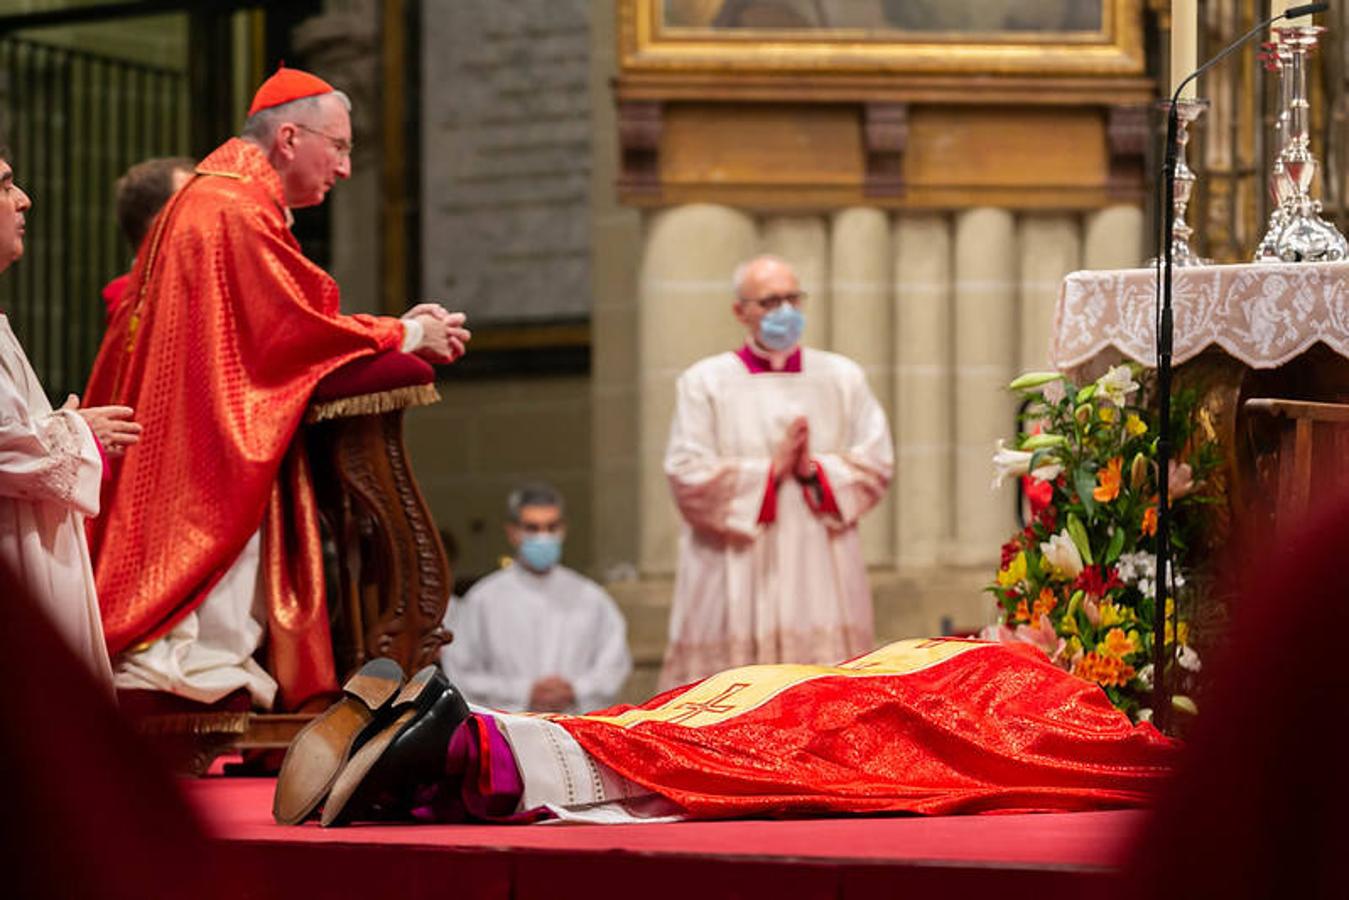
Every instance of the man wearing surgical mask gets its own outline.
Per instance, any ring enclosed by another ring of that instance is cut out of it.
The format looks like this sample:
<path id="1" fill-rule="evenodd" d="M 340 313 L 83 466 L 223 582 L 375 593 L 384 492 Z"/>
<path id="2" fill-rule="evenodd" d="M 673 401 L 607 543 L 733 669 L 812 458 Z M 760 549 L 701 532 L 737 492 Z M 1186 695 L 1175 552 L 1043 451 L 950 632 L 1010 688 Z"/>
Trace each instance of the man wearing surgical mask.
<path id="1" fill-rule="evenodd" d="M 678 378 L 675 415 L 663 465 L 684 523 L 671 613 L 670 636 L 659 686 L 663 690 L 736 666 L 760 663 L 830 663 L 872 650 L 874 641 L 871 594 L 857 528 L 858 520 L 883 497 L 893 471 L 893 447 L 888 423 L 859 366 L 838 354 L 800 346 L 807 313 L 806 297 L 790 264 L 766 254 L 745 262 L 734 271 L 732 312 L 747 334 L 742 347 L 698 361 Z"/>
<path id="2" fill-rule="evenodd" d="M 440 651 L 441 665 L 471 702 L 507 711 L 582 712 L 611 706 L 632 668 L 626 637 L 626 624 L 615 603 L 598 584 L 560 563 L 565 535 L 564 502 L 560 492 L 545 484 L 530 484 L 513 491 L 508 500 L 507 538 L 515 552 L 513 564 L 480 580 L 447 614 L 446 625 L 456 637 Z"/>

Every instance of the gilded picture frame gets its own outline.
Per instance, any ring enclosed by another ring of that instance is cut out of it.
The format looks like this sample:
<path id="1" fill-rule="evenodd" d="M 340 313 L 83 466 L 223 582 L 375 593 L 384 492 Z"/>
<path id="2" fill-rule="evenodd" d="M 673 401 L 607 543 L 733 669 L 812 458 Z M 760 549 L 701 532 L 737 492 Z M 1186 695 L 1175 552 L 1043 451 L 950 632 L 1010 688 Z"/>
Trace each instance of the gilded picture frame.
<path id="1" fill-rule="evenodd" d="M 867 74 L 1074 76 L 1129 77 L 1145 73 L 1142 0 L 869 0 L 619 0 L 620 62 L 624 74 L 687 73 L 757 76 L 768 74 L 863 75 Z"/>

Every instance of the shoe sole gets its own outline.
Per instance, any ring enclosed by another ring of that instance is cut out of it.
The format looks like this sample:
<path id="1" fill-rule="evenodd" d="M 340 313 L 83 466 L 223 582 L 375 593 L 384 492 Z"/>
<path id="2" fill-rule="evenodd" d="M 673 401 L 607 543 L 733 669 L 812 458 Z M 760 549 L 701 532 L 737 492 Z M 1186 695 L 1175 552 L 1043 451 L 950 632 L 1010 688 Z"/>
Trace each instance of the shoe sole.
<path id="1" fill-rule="evenodd" d="M 370 727 L 378 712 L 390 704 L 402 685 L 403 671 L 393 660 L 381 657 L 366 663 L 343 687 L 344 696 L 331 707 L 302 728 L 288 748 L 278 776 L 273 807 L 273 819 L 281 825 L 296 825 L 308 818 L 322 802 L 361 736 Z"/>
<path id="2" fill-rule="evenodd" d="M 405 704 L 409 707 L 397 713 L 396 717 L 364 743 L 340 771 L 332 785 L 320 819 L 323 828 L 346 824 L 344 813 L 355 796 L 367 775 L 392 743 L 422 712 L 417 702 L 430 686 L 434 671 L 433 667 L 428 667 L 415 674 L 403 688 L 394 703 L 395 709 Z"/>

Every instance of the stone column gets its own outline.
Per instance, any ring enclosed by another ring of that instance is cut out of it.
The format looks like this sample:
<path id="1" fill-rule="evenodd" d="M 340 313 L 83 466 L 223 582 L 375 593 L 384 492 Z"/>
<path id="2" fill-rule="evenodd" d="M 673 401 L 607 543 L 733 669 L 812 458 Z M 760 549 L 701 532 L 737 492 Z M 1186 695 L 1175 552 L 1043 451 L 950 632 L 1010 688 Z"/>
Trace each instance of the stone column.
<path id="1" fill-rule="evenodd" d="M 1061 215 L 1057 216 L 1028 216 L 1020 222 L 1020 349 L 1018 359 L 1018 371 L 1042 370 L 1051 368 L 1049 352 L 1059 288 L 1065 275 L 1081 267 L 1081 230 L 1077 217 Z"/>
<path id="2" fill-rule="evenodd" d="M 882 210 L 858 207 L 844 210 L 834 215 L 830 232 L 829 279 L 832 349 L 857 362 L 866 372 L 872 390 L 894 427 L 893 387 L 894 377 L 894 345 L 891 304 L 892 274 L 889 219 Z M 865 558 L 869 565 L 888 565 L 894 562 L 893 491 L 862 522 L 860 530 Z"/>
<path id="3" fill-rule="evenodd" d="M 731 278 L 735 265 L 754 254 L 759 245 L 754 221 L 742 212 L 715 205 L 697 204 L 658 212 L 649 222 L 640 267 L 638 316 L 640 389 L 640 562 L 642 573 L 657 575 L 672 573 L 677 554 L 678 520 L 662 465 L 674 404 L 675 380 L 688 365 L 705 356 L 739 346 L 744 333 L 732 314 L 733 295 Z"/>
<path id="4" fill-rule="evenodd" d="M 1147 256 L 1152 254 L 1152 249 L 1144 246 L 1145 233 L 1142 210 L 1137 206 L 1117 205 L 1090 214 L 1085 221 L 1082 268 L 1095 270 L 1106 269 L 1136 268 L 1143 265 Z"/>
<path id="5" fill-rule="evenodd" d="M 900 565 L 935 565 L 953 533 L 954 478 L 952 460 L 953 413 L 952 352 L 952 320 L 953 268 L 951 223 L 947 217 L 935 214 L 900 214 L 894 227 L 895 387 L 896 476 L 893 488 L 897 560 Z"/>
<path id="6" fill-rule="evenodd" d="M 1015 374 L 1017 350 L 1017 269 L 1015 219 L 1011 211 L 982 207 L 958 214 L 955 229 L 955 334 L 956 341 L 955 398 L 956 539 L 952 560 L 965 565 L 997 559 L 998 549 L 1015 523 L 1014 510 L 1009 492 L 991 493 L 989 487 L 992 476 L 991 456 L 998 438 L 1006 438 L 1014 426 L 1015 403 L 1004 387 Z"/>
<path id="7" fill-rule="evenodd" d="M 347 313 L 382 312 L 380 290 L 380 241 L 373 236 L 372 223 L 380 222 L 383 169 L 380 90 L 379 6 L 374 0 L 353 0 L 344 4 L 327 3 L 325 13 L 305 20 L 291 35 L 295 48 L 310 69 L 350 96 L 353 104 L 351 115 L 354 148 L 351 179 L 333 189 L 329 197 L 331 246 L 329 270 L 341 288 L 342 310 Z"/>
<path id="8" fill-rule="evenodd" d="M 762 251 L 780 257 L 792 265 L 798 276 L 802 288 L 809 296 L 806 309 L 807 322 L 803 340 L 806 345 L 828 349 L 832 347 L 832 336 L 830 332 L 830 298 L 828 294 L 828 273 L 829 253 L 827 227 L 824 218 L 810 216 L 772 216 L 762 222 L 763 239 L 761 243 Z"/>
<path id="9" fill-rule="evenodd" d="M 616 70 L 616 52 L 614 0 L 595 0 L 590 19 L 590 102 L 592 130 L 590 192 L 590 259 L 593 300 L 591 310 L 592 496 L 594 568 L 601 575 L 636 573 L 640 512 L 638 498 L 639 388 L 637 269 L 641 253 L 641 216 L 637 211 L 617 205 L 614 187 L 617 174 L 617 145 L 612 139 L 616 126 L 610 86 Z"/>

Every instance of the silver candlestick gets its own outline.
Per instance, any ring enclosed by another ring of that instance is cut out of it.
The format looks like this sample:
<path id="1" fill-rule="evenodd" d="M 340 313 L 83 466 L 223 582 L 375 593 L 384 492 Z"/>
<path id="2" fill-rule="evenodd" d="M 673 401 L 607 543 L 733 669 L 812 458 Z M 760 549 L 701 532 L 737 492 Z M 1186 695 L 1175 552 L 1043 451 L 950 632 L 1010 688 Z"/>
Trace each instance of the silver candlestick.
<path id="1" fill-rule="evenodd" d="M 1194 171 L 1187 165 L 1188 127 L 1209 108 L 1209 101 L 1204 99 L 1182 99 L 1177 102 L 1177 159 L 1174 179 L 1172 217 L 1170 228 L 1170 238 L 1172 245 L 1172 263 L 1174 267 L 1185 267 L 1210 264 L 1210 260 L 1198 256 L 1191 248 L 1189 242 L 1194 230 L 1186 222 L 1187 210 L 1197 177 Z M 1169 113 L 1171 100 L 1163 100 L 1157 104 L 1164 116 Z M 1147 264 L 1154 267 L 1158 261 L 1152 260 Z"/>
<path id="2" fill-rule="evenodd" d="M 1307 60 L 1324 28 L 1317 26 L 1288 26 L 1276 28 L 1277 46 L 1274 56 L 1281 79 L 1281 109 L 1278 122 L 1281 127 L 1281 148 L 1271 172 L 1271 192 L 1277 205 L 1271 216 L 1270 225 L 1256 252 L 1256 261 L 1337 261 L 1349 258 L 1349 244 L 1333 225 L 1321 217 L 1322 205 L 1310 193 L 1319 166 L 1310 144 Z"/>

